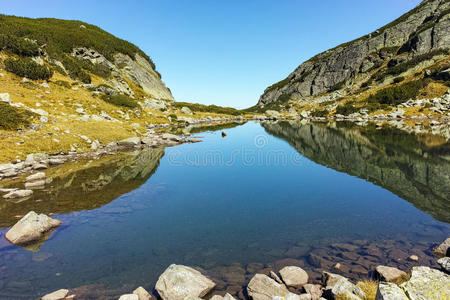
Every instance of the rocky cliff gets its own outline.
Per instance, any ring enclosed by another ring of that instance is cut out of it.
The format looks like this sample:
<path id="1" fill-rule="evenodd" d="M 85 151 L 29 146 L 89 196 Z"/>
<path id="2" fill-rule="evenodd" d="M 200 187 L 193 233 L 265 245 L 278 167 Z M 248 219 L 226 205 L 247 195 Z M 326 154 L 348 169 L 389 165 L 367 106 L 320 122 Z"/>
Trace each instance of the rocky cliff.
<path id="1" fill-rule="evenodd" d="M 372 182 L 398 195 L 440 221 L 450 222 L 450 204 L 448 200 L 450 193 L 450 178 L 448 172 L 450 165 L 450 147 L 448 143 L 432 146 L 425 145 L 421 140 L 433 137 L 420 137 L 399 132 L 394 129 L 373 130 L 363 127 L 354 126 L 353 128 L 337 127 L 335 123 L 325 124 L 320 124 L 296 122 L 264 123 L 263 125 L 267 132 L 288 141 L 299 153 L 318 163 L 334 169 Z"/>
<path id="2" fill-rule="evenodd" d="M 445 55 L 444 50 L 450 48 L 450 0 L 425 0 L 414 9 L 387 25 L 367 35 L 319 54 L 300 65 L 285 79 L 267 88 L 257 104 L 261 106 L 276 102 L 282 103 L 291 100 L 308 100 L 328 93 L 332 95 L 326 100 L 334 100 L 356 92 L 365 83 L 369 85 L 375 83 L 379 85 L 390 83 L 389 72 L 377 77 L 378 81 L 369 80 L 373 74 L 412 60 L 411 68 L 438 55 Z M 421 59 L 413 61 L 417 56 Z"/>

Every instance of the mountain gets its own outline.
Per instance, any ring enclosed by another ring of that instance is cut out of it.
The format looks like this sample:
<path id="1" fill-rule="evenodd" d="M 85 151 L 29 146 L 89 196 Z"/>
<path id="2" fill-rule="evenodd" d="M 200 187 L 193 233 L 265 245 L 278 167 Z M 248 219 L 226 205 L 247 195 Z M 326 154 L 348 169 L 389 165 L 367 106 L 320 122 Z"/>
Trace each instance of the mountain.
<path id="1" fill-rule="evenodd" d="M 52 154 L 74 152 L 81 153 L 97 150 L 109 144 L 131 137 L 143 137 L 151 124 L 183 125 L 211 122 L 223 122 L 242 113 L 236 109 L 181 102 L 175 102 L 170 90 L 166 87 L 151 58 L 135 45 L 119 38 L 95 26 L 83 22 L 45 18 L 37 19 L 0 15 L 0 139 L 0 163 L 24 160 L 28 154 L 39 153 Z"/>
<path id="2" fill-rule="evenodd" d="M 412 10 L 389 24 L 369 34 L 319 54 L 303 63 L 284 79 L 266 89 L 258 102 L 258 107 L 274 108 L 280 110 L 291 107 L 300 108 L 306 104 L 315 104 L 339 100 L 354 101 L 353 105 L 363 107 L 378 101 L 368 101 L 370 95 L 384 89 L 391 89 L 384 92 L 387 100 L 379 104 L 398 104 L 399 99 L 394 94 L 405 91 L 405 97 L 415 98 L 430 83 L 437 83 L 432 92 L 425 96 L 432 98 L 443 94 L 448 90 L 449 82 L 450 15 L 450 0 L 425 0 Z M 375 110 L 383 107 L 372 104 L 371 108 Z M 399 86 L 396 91 L 392 89 Z"/>
<path id="3" fill-rule="evenodd" d="M 171 93 L 161 80 L 161 76 L 157 71 L 153 62 L 145 53 L 136 46 L 124 40 L 118 38 L 95 26 L 78 21 L 73 21 L 54 19 L 34 19 L 10 16 L 0 15 L 0 49 L 5 50 L 14 55 L 25 64 L 27 56 L 40 65 L 48 64 L 51 71 L 58 72 L 63 75 L 67 75 L 74 80 L 78 80 L 86 84 L 91 84 L 92 77 L 89 73 L 97 76 L 104 80 L 104 84 L 109 85 L 115 91 L 131 96 L 136 94 L 131 85 L 135 85 L 139 89 L 143 91 L 146 96 L 157 99 L 173 100 Z M 46 76 L 40 76 L 36 72 L 32 73 L 18 70 L 11 63 L 7 69 L 21 76 L 31 79 L 47 79 Z"/>

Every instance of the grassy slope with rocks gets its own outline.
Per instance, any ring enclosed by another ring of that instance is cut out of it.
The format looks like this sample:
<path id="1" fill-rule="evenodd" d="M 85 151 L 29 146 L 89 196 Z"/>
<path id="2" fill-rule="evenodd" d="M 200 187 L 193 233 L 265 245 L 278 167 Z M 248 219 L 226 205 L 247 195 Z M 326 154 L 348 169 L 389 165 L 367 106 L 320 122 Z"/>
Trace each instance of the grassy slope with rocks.
<path id="1" fill-rule="evenodd" d="M 318 55 L 301 65 L 285 79 L 267 88 L 256 106 L 251 109 L 255 111 L 263 111 L 270 109 L 284 111 L 293 108 L 297 111 L 312 111 L 312 116 L 325 117 L 343 113 L 348 114 L 367 108 L 371 114 L 387 113 L 397 105 L 409 99 L 430 99 L 443 96 L 450 88 L 450 79 L 447 71 L 450 67 L 450 45 L 447 41 L 450 27 L 449 1 L 425 0 L 419 6 L 387 25 L 370 34 L 353 41 L 338 46 Z M 414 108 L 407 108 L 405 114 L 443 117 L 426 107 L 419 112 Z M 385 35 L 384 41 L 378 37 Z M 433 38 L 438 38 L 433 45 Z M 336 112 L 336 104 L 340 105 Z M 328 66 L 333 69 L 327 70 Z M 343 61 L 347 61 L 344 66 Z"/>
<path id="2" fill-rule="evenodd" d="M 139 136 L 145 132 L 148 125 L 176 122 L 179 117 L 194 119 L 225 117 L 238 114 L 235 109 L 184 103 L 174 103 L 169 92 L 162 82 L 152 60 L 136 46 L 126 41 L 119 39 L 95 26 L 81 22 L 52 19 L 33 19 L 0 15 L 0 95 L 4 95 L 0 100 L 0 162 L 7 162 L 24 158 L 31 153 L 44 153 L 53 154 L 70 151 L 85 152 L 91 150 L 91 144 L 86 141 L 85 136 L 91 141 L 99 140 L 101 146 L 133 136 Z M 82 48 L 95 51 L 94 58 L 73 55 L 76 48 Z M 142 77 L 142 83 L 148 84 L 153 94 L 141 87 L 140 82 L 133 82 L 134 75 Z M 192 112 L 188 114 L 181 111 L 184 106 L 189 107 Z M 118 54 L 122 55 L 120 63 L 116 60 Z M 135 72 L 130 75 L 130 70 Z"/>

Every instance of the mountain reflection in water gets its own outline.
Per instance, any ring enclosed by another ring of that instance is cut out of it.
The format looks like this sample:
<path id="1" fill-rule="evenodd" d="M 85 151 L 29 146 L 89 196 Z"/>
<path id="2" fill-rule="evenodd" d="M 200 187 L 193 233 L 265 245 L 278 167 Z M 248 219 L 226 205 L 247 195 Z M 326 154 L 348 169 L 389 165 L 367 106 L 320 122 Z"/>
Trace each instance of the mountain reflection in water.
<path id="1" fill-rule="evenodd" d="M 406 133 L 397 129 L 389 128 L 376 129 L 372 126 L 362 127 L 347 123 L 324 123 L 294 122 L 262 123 L 268 133 L 285 140 L 301 154 L 317 163 L 348 174 L 367 180 L 392 192 L 413 204 L 417 208 L 429 214 L 438 220 L 450 223 L 450 143 L 437 136 L 417 135 Z"/>

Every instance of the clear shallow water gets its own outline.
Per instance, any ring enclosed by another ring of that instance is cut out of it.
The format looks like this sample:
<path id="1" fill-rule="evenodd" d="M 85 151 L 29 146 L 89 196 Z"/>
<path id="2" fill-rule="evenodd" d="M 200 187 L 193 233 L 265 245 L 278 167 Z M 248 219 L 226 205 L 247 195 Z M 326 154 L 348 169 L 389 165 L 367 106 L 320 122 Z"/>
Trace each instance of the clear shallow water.
<path id="1" fill-rule="evenodd" d="M 78 288 L 78 294 L 96 297 L 100 294 L 112 297 L 128 292 L 141 285 L 151 290 L 159 276 L 170 263 L 199 267 L 219 283 L 218 290 L 229 290 L 236 294 L 256 271 L 293 263 L 303 266 L 315 279 L 320 269 L 330 267 L 330 263 L 341 262 L 349 266 L 343 272 L 354 279 L 366 276 L 371 264 L 395 264 L 402 268 L 411 267 L 405 256 L 418 253 L 422 264 L 433 263 L 429 251 L 432 244 L 445 238 L 450 234 L 449 218 L 449 145 L 442 142 L 428 146 L 402 133 L 361 131 L 354 128 L 329 128 L 322 124 L 317 125 L 293 123 L 264 124 L 247 123 L 241 126 L 225 130 L 229 136 L 222 138 L 219 131 L 202 133 L 203 142 L 162 149 L 150 149 L 143 152 L 97 162 L 68 176 L 57 176 L 47 189 L 36 193 L 33 198 L 21 203 L 2 203 L 0 214 L 4 233 L 13 222 L 15 215 L 24 214 L 31 209 L 46 213 L 54 212 L 63 225 L 35 253 L 0 242 L 0 298 L 12 299 L 36 297 L 60 288 Z M 352 251 L 329 245 L 335 243 L 349 243 Z M 370 250 L 381 250 L 382 254 L 374 255 Z M 314 256 L 325 258 L 318 263 Z M 349 252 L 357 253 L 357 257 L 352 257 Z"/>

